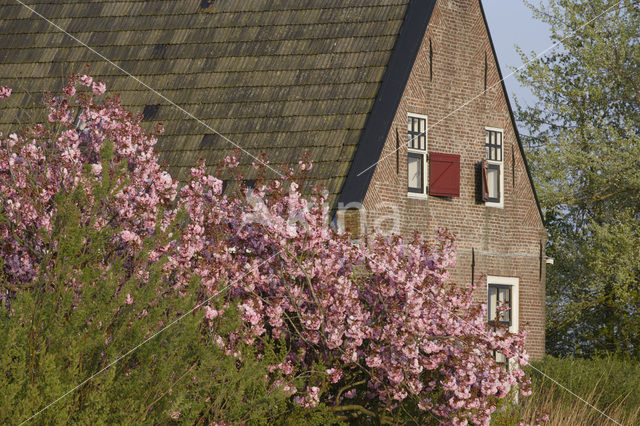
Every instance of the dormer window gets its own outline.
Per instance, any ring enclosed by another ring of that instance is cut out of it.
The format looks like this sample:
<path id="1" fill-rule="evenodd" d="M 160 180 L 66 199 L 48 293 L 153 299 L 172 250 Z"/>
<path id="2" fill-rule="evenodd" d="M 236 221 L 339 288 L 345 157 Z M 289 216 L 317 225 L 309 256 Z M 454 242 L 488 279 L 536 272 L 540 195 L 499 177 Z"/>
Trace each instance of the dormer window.
<path id="1" fill-rule="evenodd" d="M 411 196 L 426 197 L 426 178 L 427 134 L 427 116 L 409 113 L 407 119 L 408 154 L 407 161 L 408 185 L 408 194 Z"/>
<path id="2" fill-rule="evenodd" d="M 485 128 L 486 139 L 485 143 L 486 163 L 486 177 L 487 193 L 486 206 L 502 208 L 504 204 L 504 168 L 503 145 L 503 129 Z"/>

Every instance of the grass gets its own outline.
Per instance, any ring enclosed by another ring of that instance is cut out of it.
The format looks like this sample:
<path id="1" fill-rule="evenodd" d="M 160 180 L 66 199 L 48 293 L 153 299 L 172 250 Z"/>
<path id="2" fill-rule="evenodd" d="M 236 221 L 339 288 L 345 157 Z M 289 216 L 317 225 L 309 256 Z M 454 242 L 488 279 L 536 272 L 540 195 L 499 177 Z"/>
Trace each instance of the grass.
<path id="1" fill-rule="evenodd" d="M 611 357 L 597 358 L 592 360 L 578 359 L 557 359 L 550 356 L 541 361 L 535 362 L 534 366 L 569 389 L 606 415 L 602 414 L 533 369 L 528 369 L 532 380 L 533 394 L 529 397 L 520 399 L 519 403 L 505 407 L 493 416 L 492 424 L 498 426 L 520 425 L 520 420 L 527 424 L 537 424 L 537 419 L 546 413 L 549 417 L 548 425 L 614 425 L 618 423 L 624 425 L 640 425 L 640 362 Z"/>

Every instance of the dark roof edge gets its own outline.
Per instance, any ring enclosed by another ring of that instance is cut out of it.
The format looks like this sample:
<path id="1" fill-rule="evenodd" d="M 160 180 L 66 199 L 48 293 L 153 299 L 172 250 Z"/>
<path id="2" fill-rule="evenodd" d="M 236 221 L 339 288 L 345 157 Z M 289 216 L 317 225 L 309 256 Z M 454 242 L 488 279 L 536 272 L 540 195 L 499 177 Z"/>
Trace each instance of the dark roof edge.
<path id="1" fill-rule="evenodd" d="M 338 201 L 343 203 L 356 202 L 363 202 L 375 169 L 375 165 L 379 160 L 388 134 L 403 94 L 423 39 L 435 4 L 435 0 L 411 0 L 406 10 L 405 17 L 372 108 L 359 140 L 358 145 L 347 176 L 342 187 Z"/>
<path id="2" fill-rule="evenodd" d="M 509 97 L 499 63 L 495 48 L 490 31 L 484 10 L 482 0 L 478 0 L 482 17 L 484 22 L 493 56 L 497 67 L 498 75 L 506 101 L 511 120 L 513 124 L 514 132 L 530 183 L 543 226 L 545 226 L 545 222 L 538 196 L 536 191 L 535 186 L 521 140 L 517 125 Z"/>

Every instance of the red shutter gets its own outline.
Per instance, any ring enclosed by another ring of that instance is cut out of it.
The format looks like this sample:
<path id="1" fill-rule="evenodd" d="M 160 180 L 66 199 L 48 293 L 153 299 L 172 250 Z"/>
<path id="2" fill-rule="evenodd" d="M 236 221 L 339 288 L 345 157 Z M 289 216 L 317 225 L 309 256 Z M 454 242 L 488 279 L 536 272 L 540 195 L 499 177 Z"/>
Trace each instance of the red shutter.
<path id="1" fill-rule="evenodd" d="M 483 160 L 475 164 L 476 203 L 480 204 L 487 202 L 489 197 L 488 188 L 488 181 L 487 177 L 488 169 L 488 164 L 486 160 Z"/>
<path id="2" fill-rule="evenodd" d="M 430 176 L 429 185 L 429 194 L 435 196 L 456 197 L 460 197 L 460 156 L 453 154 L 429 153 L 429 172 Z"/>

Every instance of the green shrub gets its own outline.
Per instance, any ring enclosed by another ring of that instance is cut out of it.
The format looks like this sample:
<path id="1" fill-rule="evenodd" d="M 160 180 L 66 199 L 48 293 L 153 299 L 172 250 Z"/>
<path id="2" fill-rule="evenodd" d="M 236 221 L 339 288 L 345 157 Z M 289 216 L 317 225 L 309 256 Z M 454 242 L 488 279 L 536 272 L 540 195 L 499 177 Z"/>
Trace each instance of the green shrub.
<path id="1" fill-rule="evenodd" d="M 599 404 L 598 408 L 605 410 L 609 407 L 619 406 L 625 410 L 632 411 L 640 407 L 640 361 L 611 356 L 591 359 L 567 358 L 563 359 L 550 356 L 546 356 L 542 361 L 534 362 L 534 366 L 578 395 L 583 397 L 593 393 L 598 396 Z M 547 388 L 553 383 L 536 371 L 530 368 L 534 388 L 543 389 Z M 576 398 L 556 386 L 552 389 L 558 399 L 572 400 Z"/>
<path id="2" fill-rule="evenodd" d="M 580 424 L 605 424 L 609 422 L 605 416 L 540 373 L 539 370 L 579 396 L 614 420 L 625 425 L 634 425 L 640 422 L 640 362 L 612 356 L 590 359 L 567 358 L 563 359 L 547 356 L 542 360 L 531 363 L 535 369 L 528 366 L 528 372 L 532 380 L 532 396 L 521 399 L 518 404 L 504 407 L 502 411 L 493 416 L 492 425 L 518 425 L 521 420 L 532 425 L 537 418 L 544 414 L 548 414 L 552 425 Z"/>
<path id="3" fill-rule="evenodd" d="M 0 424 L 17 424 L 32 417 L 36 424 L 156 424 L 225 421 L 232 423 L 262 424 L 276 421 L 286 423 L 291 419 L 306 418 L 310 424 L 332 419 L 322 407 L 310 412 L 293 407 L 287 396 L 271 388 L 265 378 L 268 366 L 279 363 L 282 357 L 275 347 L 277 342 L 263 341 L 265 354 L 259 359 L 248 346 L 240 346 L 241 357 L 224 354 L 213 341 L 211 329 L 203 330 L 202 312 L 190 310 L 203 299 L 198 281 L 176 291 L 166 287 L 162 270 L 164 258 L 150 263 L 148 255 L 152 248 L 168 242 L 168 234 L 180 232 L 175 225 L 163 233 L 158 230 L 134 256 L 109 252 L 109 242 L 118 230 L 107 226 L 99 230 L 81 221 L 80 206 L 86 205 L 86 193 L 79 191 L 58 195 L 54 231 L 50 237 L 56 250 L 42 260 L 51 267 L 40 269 L 40 275 L 28 288 L 10 289 L 6 278 L 0 275 L 0 285 L 15 294 L 0 310 Z M 235 328 L 239 319 L 233 308 L 217 320 L 218 330 Z M 143 279 L 131 274 L 130 262 L 145 264 L 149 276 Z M 92 195 L 99 199 L 112 191 L 107 182 L 94 190 Z M 179 322 L 157 335 L 164 327 L 185 315 Z"/>

